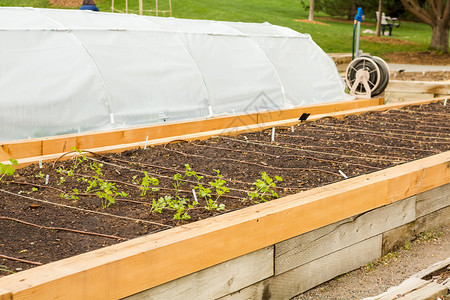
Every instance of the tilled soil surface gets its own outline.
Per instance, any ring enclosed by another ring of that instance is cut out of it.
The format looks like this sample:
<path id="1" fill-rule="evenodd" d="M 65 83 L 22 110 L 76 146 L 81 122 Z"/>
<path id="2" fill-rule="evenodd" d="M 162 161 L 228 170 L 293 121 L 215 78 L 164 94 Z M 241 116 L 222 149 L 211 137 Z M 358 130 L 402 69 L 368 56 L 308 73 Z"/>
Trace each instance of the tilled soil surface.
<path id="1" fill-rule="evenodd" d="M 416 81 L 450 81 L 450 72 L 442 71 L 440 72 L 391 72 L 390 77 L 391 80 L 395 80 Z"/>
<path id="2" fill-rule="evenodd" d="M 382 112 L 372 112 L 357 116 L 349 116 L 343 119 L 326 118 L 292 127 L 277 127 L 274 136 L 272 130 L 236 136 L 222 136 L 203 141 L 183 142 L 127 151 L 120 154 L 87 156 L 40 166 L 34 165 L 19 170 L 12 176 L 5 176 L 0 183 L 0 266 L 3 275 L 89 251 L 136 237 L 241 208 L 260 202 L 292 194 L 356 176 L 369 173 L 410 161 L 450 150 L 450 106 L 440 102 L 428 105 L 413 106 Z M 221 195 L 225 185 L 230 191 Z M 277 186 L 269 187 L 272 178 Z M 177 209 L 182 220 L 176 220 Z M 263 171 L 271 178 L 262 178 Z M 254 191 L 258 187 L 269 191 Z M 276 181 L 277 176 L 284 181 Z M 224 210 L 216 210 L 223 205 Z"/>

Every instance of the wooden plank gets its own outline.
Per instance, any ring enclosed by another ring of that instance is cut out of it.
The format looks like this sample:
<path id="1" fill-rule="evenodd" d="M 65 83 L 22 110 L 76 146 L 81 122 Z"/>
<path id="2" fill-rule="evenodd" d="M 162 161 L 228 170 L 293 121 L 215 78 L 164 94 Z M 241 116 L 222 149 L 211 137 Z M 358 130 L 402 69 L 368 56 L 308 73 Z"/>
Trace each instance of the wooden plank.
<path id="1" fill-rule="evenodd" d="M 182 135 L 249 125 L 258 124 L 258 119 L 262 120 L 269 117 L 272 121 L 276 121 L 300 116 L 302 112 L 314 111 L 314 113 L 324 113 L 363 107 L 378 105 L 381 101 L 378 99 L 345 101 L 314 105 L 305 106 L 281 111 L 256 113 L 243 115 L 238 115 L 196 120 L 181 122 L 170 122 L 154 125 L 104 131 L 98 131 L 76 134 L 72 134 L 36 139 L 13 141 L 3 143 L 0 152 L 0 161 L 4 161 L 10 158 L 17 159 L 27 157 L 47 155 L 66 152 L 72 147 L 80 149 L 87 149 L 104 147 L 119 144 L 126 144 L 145 141 L 147 136 L 151 140 Z"/>
<path id="2" fill-rule="evenodd" d="M 151 145 L 163 144 L 175 140 L 184 140 L 207 139 L 212 136 L 221 135 L 235 135 L 243 133 L 258 131 L 275 126 L 289 126 L 299 124 L 298 118 L 294 118 L 281 121 L 277 121 L 259 124 L 241 126 L 239 127 L 229 127 L 225 129 L 221 129 L 190 134 L 186 134 L 179 136 L 172 136 L 165 138 L 151 140 L 146 144 Z M 322 114 L 319 114 L 309 118 L 308 120 L 312 121 L 329 116 L 338 118 L 342 118 L 348 115 L 356 114 L 356 115 L 364 113 L 368 111 L 378 111 L 396 108 L 400 108 L 412 104 L 425 104 L 444 100 L 435 98 L 417 102 L 412 102 L 397 104 L 382 105 L 339 112 Z M 112 146 L 108 146 L 96 148 L 91 148 L 79 147 L 87 143 L 80 143 L 76 144 L 78 149 L 88 150 L 90 151 L 102 153 L 109 152 L 119 152 L 135 148 L 143 147 L 146 143 L 144 137 L 142 141 L 133 143 L 123 144 L 116 144 Z M 23 167 L 32 163 L 36 163 L 40 160 L 45 161 L 51 161 L 62 155 L 62 153 L 40 156 L 29 156 L 23 159 L 17 159 L 19 163 L 19 167 Z M 64 156 L 64 159 L 68 159 L 72 156 Z M 26 146 L 25 140 L 21 146 L 22 147 Z M 10 151 L 10 156 L 14 156 L 12 151 Z M 384 99 L 378 100 L 376 101 L 381 101 Z"/>
<path id="3" fill-rule="evenodd" d="M 447 259 L 437 262 L 425 269 L 419 272 L 412 276 L 412 277 L 419 278 L 423 278 L 437 271 L 448 267 L 449 265 L 450 267 L 450 257 L 447 258 Z"/>
<path id="4" fill-rule="evenodd" d="M 442 226 L 450 225 L 450 206 L 447 207 L 424 216 L 419 218 L 415 221 L 399 227 L 393 229 L 383 233 L 383 248 L 382 255 L 385 255 L 392 251 L 395 251 L 403 247 L 405 243 L 410 242 L 413 238 L 417 236 L 421 233 L 427 231 L 436 229 Z"/>
<path id="5" fill-rule="evenodd" d="M 437 299 L 441 292 L 446 292 L 441 295 L 445 295 L 448 289 L 441 284 L 437 285 L 433 282 L 425 280 L 423 278 L 450 265 L 450 257 L 442 261 L 438 262 L 423 270 L 413 275 L 397 286 L 389 288 L 387 291 L 377 296 L 365 298 L 364 300 L 389 300 L 398 299 L 398 295 L 402 295 L 401 299 Z"/>
<path id="6" fill-rule="evenodd" d="M 0 300 L 12 300 L 12 293 L 9 291 L 5 290 L 0 287 Z"/>
<path id="7" fill-rule="evenodd" d="M 408 167 L 415 172 L 419 171 L 417 165 L 435 172 L 425 172 L 409 187 L 414 190 L 425 190 L 434 186 L 423 183 L 440 181 L 432 178 L 447 178 L 445 168 L 433 168 L 433 166 L 450 166 L 450 151 L 444 153 L 362 176 L 353 178 L 244 209 L 139 238 L 8 276 L 0 279 L 0 286 L 12 292 L 14 299 L 49 299 L 70 295 L 74 298 L 94 298 L 99 299 L 122 298 L 181 277 L 310 231 L 387 204 L 390 198 L 388 194 L 388 183 L 395 173 L 399 176 L 407 176 Z"/>
<path id="8" fill-rule="evenodd" d="M 408 278 L 407 280 L 403 281 L 400 285 L 389 288 L 387 291 L 377 296 L 364 298 L 363 300 L 389 300 L 398 299 L 398 295 L 403 295 L 409 292 L 414 289 L 420 288 L 426 285 L 427 285 L 428 282 L 419 278 Z"/>
<path id="9" fill-rule="evenodd" d="M 176 299 L 183 295 L 183 299 L 216 299 L 256 283 L 273 275 L 273 246 L 271 246 L 234 259 L 170 282 L 132 296 L 126 298 L 126 300 L 153 299 Z"/>
<path id="10" fill-rule="evenodd" d="M 419 217 L 423 216 L 443 208 L 449 206 L 450 206 L 450 184 L 447 184 L 431 190 L 417 195 L 416 202 L 416 216 Z"/>
<path id="11" fill-rule="evenodd" d="M 442 164 L 435 164 L 431 161 L 435 159 L 439 161 L 450 161 L 450 150 L 432 157 L 426 162 L 422 160 L 415 164 L 404 164 L 396 167 L 395 172 L 390 172 L 388 180 L 389 201 L 393 202 L 410 197 L 423 192 L 446 184 L 450 182 L 450 163 Z M 432 176 L 432 173 L 441 174 L 441 177 Z"/>
<path id="12" fill-rule="evenodd" d="M 415 199 L 409 198 L 377 209 L 355 217 L 350 218 L 304 234 L 282 242 L 275 245 L 275 274 L 278 275 L 314 260 L 359 242 L 415 220 Z"/>
<path id="13" fill-rule="evenodd" d="M 450 94 L 450 82 L 443 82 L 421 81 L 412 81 L 394 80 L 390 80 L 385 92 L 391 92 L 395 91 L 400 92 L 418 93 L 429 94 Z"/>
<path id="14" fill-rule="evenodd" d="M 446 286 L 430 281 L 424 286 L 411 292 L 406 294 L 402 299 L 407 300 L 434 300 L 439 299 L 445 295 L 447 295 L 448 288 Z"/>
<path id="15" fill-rule="evenodd" d="M 380 257 L 381 253 L 381 236 L 376 236 L 318 259 L 301 266 L 277 276 L 265 280 L 259 283 L 222 298 L 220 300 L 247 299 L 289 299 L 312 288 L 337 276 L 358 268 L 363 265 Z"/>

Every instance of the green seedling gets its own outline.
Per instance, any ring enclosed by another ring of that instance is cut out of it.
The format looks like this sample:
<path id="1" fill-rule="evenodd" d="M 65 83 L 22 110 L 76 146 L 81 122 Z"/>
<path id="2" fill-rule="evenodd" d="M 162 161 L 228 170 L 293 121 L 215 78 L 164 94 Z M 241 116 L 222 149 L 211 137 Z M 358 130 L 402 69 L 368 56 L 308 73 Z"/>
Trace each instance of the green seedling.
<path id="1" fill-rule="evenodd" d="M 247 193 L 251 200 L 255 202 L 255 203 L 266 202 L 271 199 L 275 199 L 279 197 L 278 193 L 275 192 L 276 186 L 276 182 L 282 182 L 283 180 L 280 176 L 274 176 L 275 180 L 271 178 L 266 172 L 261 172 L 261 179 L 257 179 L 254 184 L 257 188 L 252 188 L 250 192 Z"/>
<path id="2" fill-rule="evenodd" d="M 0 163 L 0 182 L 4 177 L 5 176 L 12 176 L 15 172 L 15 167 L 13 166 L 18 166 L 18 164 L 17 160 L 13 159 L 9 159 L 9 160 L 11 164 L 4 164 Z"/>
<path id="3" fill-rule="evenodd" d="M 145 196 L 148 190 L 153 190 L 151 191 L 155 192 L 159 190 L 159 188 L 155 187 L 159 185 L 159 180 L 155 178 L 149 176 L 147 172 L 144 172 L 145 175 L 142 180 L 140 187 L 142 191 L 141 194 L 141 196 Z"/>
<path id="4" fill-rule="evenodd" d="M 211 196 L 207 200 L 207 204 L 205 208 L 209 210 L 216 210 L 220 211 L 225 209 L 225 205 L 223 204 L 219 204 L 217 203 L 220 197 L 226 193 L 228 193 L 231 191 L 225 186 L 226 182 L 223 178 L 223 175 L 221 175 L 219 170 L 214 170 L 216 173 L 218 178 L 211 182 L 209 182 L 211 189 L 207 189 L 210 191 L 214 188 L 217 195 L 217 197 L 213 200 Z"/>
<path id="5" fill-rule="evenodd" d="M 9 267 L 2 265 L 0 265 L 0 272 L 4 272 L 11 273 L 11 274 L 16 273 L 12 271 L 7 268 Z"/>
<path id="6" fill-rule="evenodd" d="M 31 191 L 24 191 L 22 190 L 17 193 L 20 194 L 26 194 L 28 195 L 32 193 L 33 192 L 39 191 L 38 190 L 38 188 L 34 187 L 32 187 Z"/>

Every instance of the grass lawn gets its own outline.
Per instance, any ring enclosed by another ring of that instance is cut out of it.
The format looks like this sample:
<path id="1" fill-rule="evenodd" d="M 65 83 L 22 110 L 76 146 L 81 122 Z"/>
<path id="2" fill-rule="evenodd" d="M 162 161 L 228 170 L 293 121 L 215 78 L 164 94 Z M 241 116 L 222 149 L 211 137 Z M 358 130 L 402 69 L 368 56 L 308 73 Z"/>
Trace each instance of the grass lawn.
<path id="1" fill-rule="evenodd" d="M 352 52 L 352 42 L 353 24 L 342 20 L 329 18 L 324 13 L 316 13 L 316 20 L 326 24 L 314 24 L 299 22 L 295 20 L 307 19 L 308 13 L 302 6 L 299 0 L 190 0 L 172 0 L 173 14 L 175 18 L 205 19 L 248 22 L 269 22 L 273 24 L 289 27 L 297 31 L 310 34 L 316 43 L 326 52 Z M 431 38 L 431 27 L 422 23 L 403 22 L 400 27 L 393 29 L 393 37 L 389 38 L 392 43 L 381 43 L 363 38 L 360 43 L 360 49 L 373 55 L 381 56 L 385 53 L 403 51 L 427 51 Z M 20 6 L 51 7 L 47 0 L 0 0 L 0 6 Z M 111 12 L 111 0 L 97 0 L 97 6 L 104 12 Z M 129 0 L 129 11 L 138 12 L 138 0 Z M 155 1 L 144 0 L 144 10 L 155 9 Z M 361 31 L 368 29 L 375 30 L 375 24 L 367 22 L 362 22 Z M 125 11 L 125 0 L 115 0 L 115 8 Z M 159 0 L 159 10 L 168 10 L 168 0 Z M 375 13 L 366 11 L 365 14 L 369 17 Z"/>

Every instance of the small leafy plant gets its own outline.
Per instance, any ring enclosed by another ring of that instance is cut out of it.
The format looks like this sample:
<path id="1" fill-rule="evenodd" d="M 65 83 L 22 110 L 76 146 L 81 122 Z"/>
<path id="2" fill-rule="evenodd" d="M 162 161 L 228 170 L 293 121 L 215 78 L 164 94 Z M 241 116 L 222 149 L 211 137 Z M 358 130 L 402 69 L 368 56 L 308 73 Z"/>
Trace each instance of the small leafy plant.
<path id="1" fill-rule="evenodd" d="M 247 193 L 251 200 L 255 202 L 255 203 L 266 202 L 271 199 L 275 199 L 279 197 L 278 193 L 275 192 L 276 186 L 276 182 L 282 182 L 283 180 L 280 176 L 275 176 L 273 180 L 266 172 L 261 172 L 261 179 L 257 179 L 253 184 L 257 188 L 251 188 L 251 191 Z"/>
<path id="2" fill-rule="evenodd" d="M 189 199 L 183 198 L 181 197 L 175 198 L 169 195 L 165 195 L 167 196 L 161 197 L 157 200 L 153 199 L 152 207 L 152 211 L 157 211 L 155 212 L 161 213 L 163 209 L 170 209 L 175 211 L 174 220 L 187 220 L 191 218 L 191 217 L 188 213 L 190 209 L 195 208 L 193 207 L 199 203 L 194 200 L 191 204 Z"/>
<path id="3" fill-rule="evenodd" d="M 13 166 L 18 166 L 18 164 L 17 160 L 13 159 L 9 159 L 9 162 L 10 160 L 11 164 L 4 164 L 0 163 L 0 181 L 2 180 L 4 176 L 12 176 L 15 172 L 15 167 Z"/>
<path id="4" fill-rule="evenodd" d="M 155 187 L 159 185 L 159 180 L 155 178 L 149 176 L 147 172 L 144 172 L 145 175 L 142 180 L 140 187 L 142 191 L 141 194 L 141 196 L 145 196 L 147 192 L 147 191 L 151 190 L 154 192 L 159 190 L 159 188 Z"/>
<path id="5" fill-rule="evenodd" d="M 15 273 L 14 271 L 9 270 L 7 266 L 1 265 L 0 266 L 0 272 Z"/>
<path id="6" fill-rule="evenodd" d="M 94 179 L 87 181 L 89 185 L 86 190 L 86 193 L 90 193 L 94 192 L 101 201 L 103 206 L 101 207 L 106 208 L 115 203 L 116 198 L 119 196 L 127 198 L 128 194 L 124 192 L 119 192 L 117 188 L 114 183 L 108 182 L 99 177 L 104 176 L 101 168 L 104 165 L 100 164 L 96 164 L 95 162 L 90 164 L 90 168 L 96 172 L 96 175 L 92 177 Z"/>
<path id="7" fill-rule="evenodd" d="M 211 194 L 206 195 L 206 206 L 205 208 L 209 210 L 216 210 L 220 211 L 225 209 L 225 205 L 223 204 L 218 204 L 218 199 L 223 195 L 231 191 L 225 186 L 226 182 L 223 178 L 223 175 L 221 175 L 219 170 L 213 169 L 216 173 L 218 178 L 211 182 L 209 182 L 210 188 L 206 189 L 211 193 L 211 189 L 215 189 L 217 196 L 215 199 L 212 199 Z"/>

